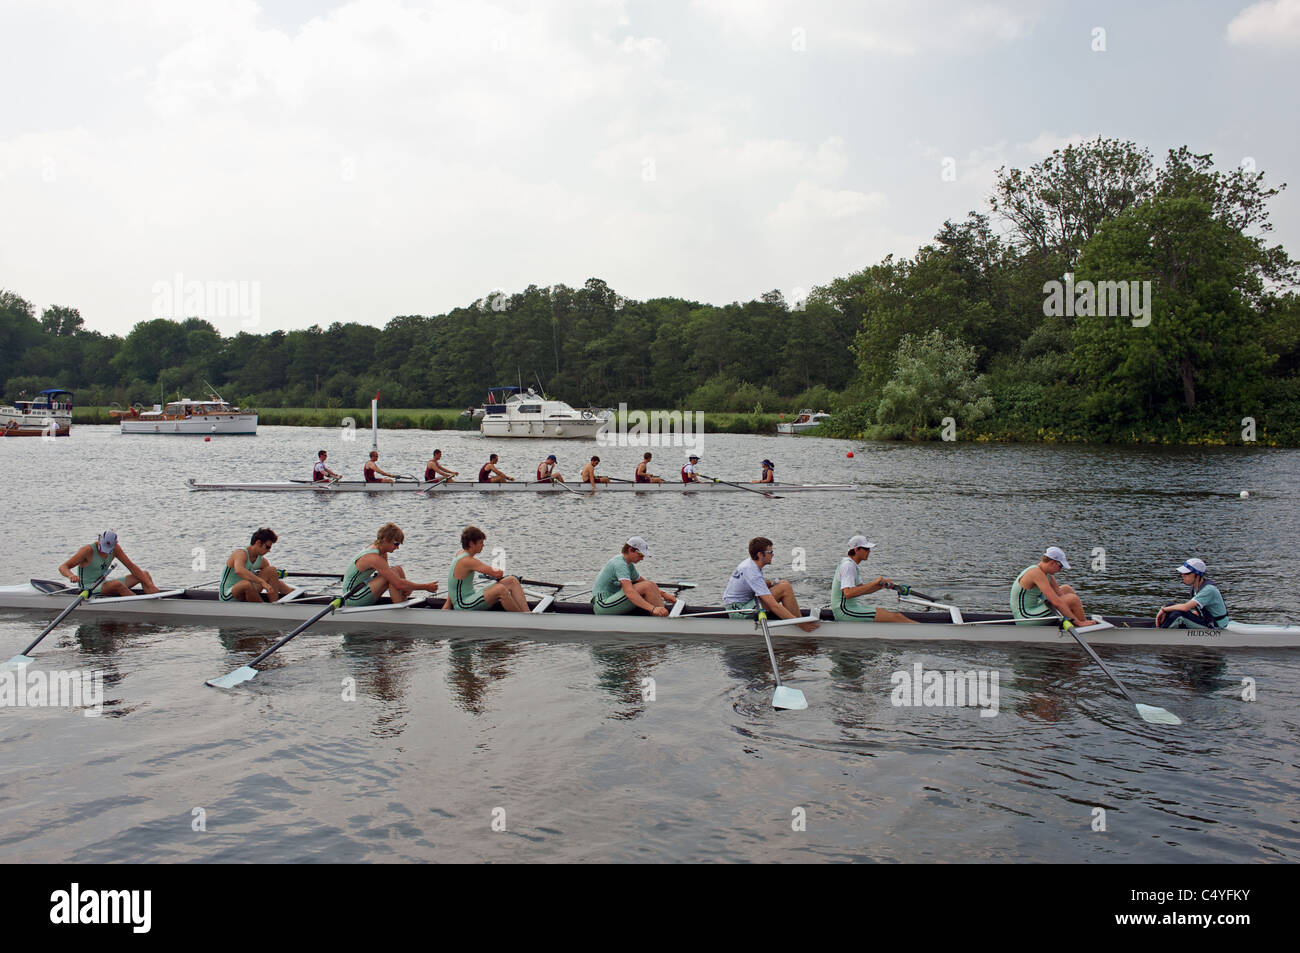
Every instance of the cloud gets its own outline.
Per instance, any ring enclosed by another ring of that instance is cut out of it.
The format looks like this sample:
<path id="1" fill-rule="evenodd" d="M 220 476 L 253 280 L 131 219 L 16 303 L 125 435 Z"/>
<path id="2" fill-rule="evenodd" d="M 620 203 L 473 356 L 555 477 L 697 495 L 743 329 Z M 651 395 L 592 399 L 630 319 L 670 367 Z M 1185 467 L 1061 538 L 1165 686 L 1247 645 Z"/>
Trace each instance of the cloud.
<path id="1" fill-rule="evenodd" d="M 1234 17 L 1227 27 L 1227 39 L 1230 44 L 1241 46 L 1259 46 L 1279 48 L 1300 48 L 1300 0 L 1265 0 L 1248 7 Z"/>

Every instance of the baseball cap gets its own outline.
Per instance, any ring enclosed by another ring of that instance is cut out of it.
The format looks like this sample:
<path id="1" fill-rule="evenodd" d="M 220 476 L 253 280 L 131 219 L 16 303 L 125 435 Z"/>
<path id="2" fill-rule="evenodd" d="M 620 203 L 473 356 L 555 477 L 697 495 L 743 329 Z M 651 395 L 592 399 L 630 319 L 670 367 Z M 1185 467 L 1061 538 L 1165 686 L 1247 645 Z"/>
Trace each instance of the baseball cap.
<path id="1" fill-rule="evenodd" d="M 626 545 L 634 549 L 639 552 L 644 556 L 649 557 L 648 545 L 642 537 L 634 536 L 627 540 Z"/>
<path id="2" fill-rule="evenodd" d="M 548 455 L 547 460 L 553 461 L 557 461 L 557 458 L 555 454 L 552 454 Z"/>
<path id="3" fill-rule="evenodd" d="M 848 550 L 851 551 L 858 548 L 862 548 L 870 550 L 874 548 L 874 544 L 864 536 L 860 535 L 855 535 L 848 541 Z"/>
<path id="4" fill-rule="evenodd" d="M 112 554 L 117 544 L 118 538 L 116 532 L 108 529 L 99 535 L 97 543 L 97 547 L 102 554 L 107 555 Z"/>
<path id="5" fill-rule="evenodd" d="M 1064 569 L 1069 570 L 1071 567 L 1063 550 L 1060 547 L 1052 546 L 1045 549 L 1044 556 L 1060 563 Z"/>
<path id="6" fill-rule="evenodd" d="M 1192 573 L 1198 575 L 1205 575 L 1206 571 L 1206 565 L 1203 560 L 1196 558 L 1189 558 L 1175 571 L 1178 573 Z"/>
<path id="7" fill-rule="evenodd" d="M 693 454 L 692 454 L 687 458 L 690 460 L 698 460 L 700 459 L 699 455 Z"/>

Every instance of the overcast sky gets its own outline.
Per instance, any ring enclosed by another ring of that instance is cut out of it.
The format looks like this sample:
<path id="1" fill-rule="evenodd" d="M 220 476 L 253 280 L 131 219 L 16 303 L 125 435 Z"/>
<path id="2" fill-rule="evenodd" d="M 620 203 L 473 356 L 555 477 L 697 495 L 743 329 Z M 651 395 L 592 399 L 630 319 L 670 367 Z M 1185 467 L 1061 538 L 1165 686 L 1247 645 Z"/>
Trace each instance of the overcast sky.
<path id="1" fill-rule="evenodd" d="M 1272 207 L 1276 238 L 1300 256 L 1296 63 L 1300 53 L 1300 0 L 1246 2 L 763 2 L 756 0 L 361 1 L 336 4 L 239 0 L 5 0 L 1 5 L 0 286 L 34 302 L 79 307 L 90 328 L 120 334 L 157 313 L 159 283 L 236 281 L 258 294 L 257 323 L 238 313 L 208 316 L 224 334 L 354 321 L 381 325 L 397 314 L 438 314 L 491 293 L 600 277 L 627 297 L 677 296 L 720 304 L 821 284 L 927 242 L 946 218 L 984 208 L 998 166 L 1028 166 L 1065 143 L 1101 135 L 1136 140 L 1157 155 L 1183 143 L 1229 167 L 1249 158 L 1275 182 L 1295 183 Z"/>

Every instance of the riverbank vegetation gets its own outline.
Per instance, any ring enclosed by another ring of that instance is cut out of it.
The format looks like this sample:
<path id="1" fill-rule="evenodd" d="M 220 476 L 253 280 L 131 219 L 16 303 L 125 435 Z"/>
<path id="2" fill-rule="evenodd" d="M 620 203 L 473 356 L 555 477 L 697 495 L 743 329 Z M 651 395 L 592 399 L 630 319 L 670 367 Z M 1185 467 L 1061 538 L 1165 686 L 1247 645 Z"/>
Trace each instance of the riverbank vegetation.
<path id="1" fill-rule="evenodd" d="M 0 376 L 7 400 L 53 385 L 74 389 L 80 404 L 151 404 L 169 395 L 204 396 L 209 381 L 229 399 L 262 410 L 264 423 L 336 423 L 349 407 L 360 423 L 373 393 L 405 408 L 462 408 L 481 403 L 489 385 L 536 384 L 577 406 L 669 407 L 735 415 L 709 425 L 730 432 L 771 432 L 779 416 L 806 407 L 835 412 L 825 435 L 902 439 L 1300 444 L 1300 301 L 1296 294 L 1296 264 L 1279 245 L 1269 245 L 1268 203 L 1279 191 L 1248 163 L 1225 170 L 1185 147 L 1169 151 L 1161 165 L 1134 143 L 1101 139 L 1060 150 L 1030 169 L 1000 169 L 988 209 L 942 225 L 932 241 L 909 258 L 888 258 L 791 301 L 775 290 L 749 302 L 717 306 L 673 298 L 629 301 L 595 277 L 580 288 L 531 286 L 512 295 L 498 292 L 445 314 L 397 316 L 382 328 L 352 323 L 223 338 L 207 320 L 152 318 L 120 338 L 89 330 L 76 308 L 51 306 L 38 319 L 29 301 L 0 290 Z M 457 411 L 407 410 L 392 418 L 395 425 L 444 429 L 464 424 Z"/>

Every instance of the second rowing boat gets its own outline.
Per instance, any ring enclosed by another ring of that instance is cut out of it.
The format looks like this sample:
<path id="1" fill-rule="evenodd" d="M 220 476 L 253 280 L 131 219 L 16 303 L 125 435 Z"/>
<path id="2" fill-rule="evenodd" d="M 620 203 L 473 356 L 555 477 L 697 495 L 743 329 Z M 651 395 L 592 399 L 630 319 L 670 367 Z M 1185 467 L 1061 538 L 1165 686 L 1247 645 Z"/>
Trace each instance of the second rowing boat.
<path id="1" fill-rule="evenodd" d="M 404 480 L 393 483 L 371 483 L 360 481 L 316 481 L 298 480 L 252 483 L 199 483 L 191 477 L 186 484 L 193 491 L 313 492 L 325 494 L 344 492 L 386 493 L 419 492 L 426 491 L 428 495 L 466 493 L 559 493 L 591 491 L 587 484 L 525 481 L 503 483 L 449 482 Z M 783 494 L 795 492 L 850 491 L 855 489 L 854 484 L 732 484 L 717 482 L 679 483 L 647 483 L 613 482 L 600 485 L 599 492 L 690 494 L 704 492 L 732 492 L 750 489 L 763 494 Z"/>

